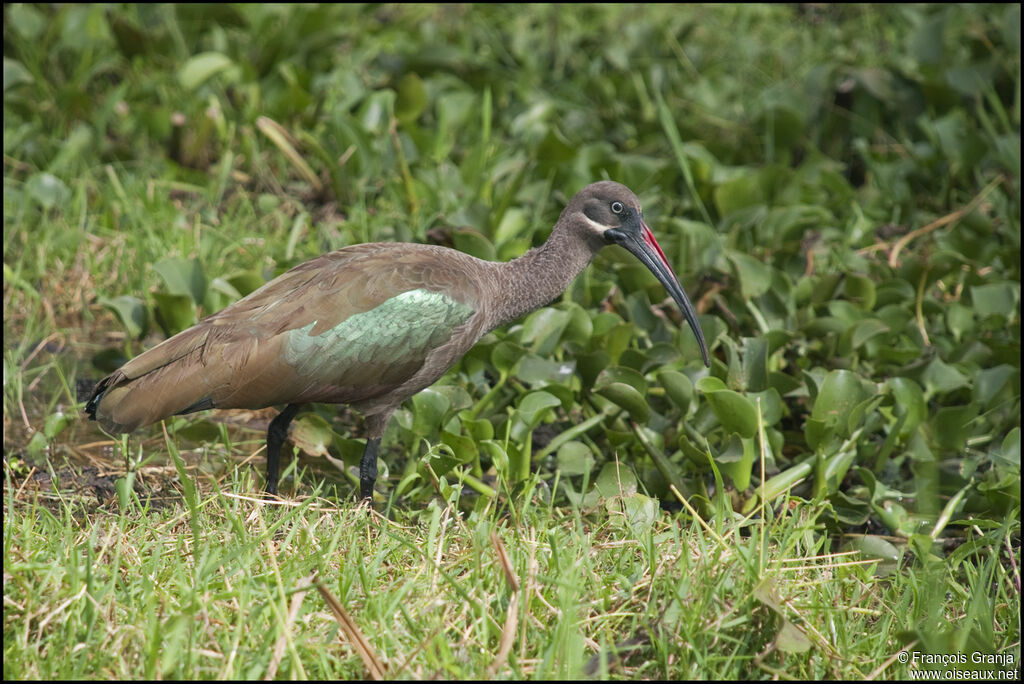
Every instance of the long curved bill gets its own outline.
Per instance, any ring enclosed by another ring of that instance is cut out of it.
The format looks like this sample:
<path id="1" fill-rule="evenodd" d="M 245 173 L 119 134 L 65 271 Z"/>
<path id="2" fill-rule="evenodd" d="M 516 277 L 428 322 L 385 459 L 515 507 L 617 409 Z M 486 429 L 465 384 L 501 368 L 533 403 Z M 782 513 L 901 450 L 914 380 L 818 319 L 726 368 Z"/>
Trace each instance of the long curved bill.
<path id="1" fill-rule="evenodd" d="M 653 234 L 639 214 L 632 210 L 626 219 L 620 227 L 604 231 L 606 239 L 625 248 L 640 260 L 656 276 L 676 302 L 697 339 L 705 366 L 711 367 L 706 342 L 696 312 Z"/>

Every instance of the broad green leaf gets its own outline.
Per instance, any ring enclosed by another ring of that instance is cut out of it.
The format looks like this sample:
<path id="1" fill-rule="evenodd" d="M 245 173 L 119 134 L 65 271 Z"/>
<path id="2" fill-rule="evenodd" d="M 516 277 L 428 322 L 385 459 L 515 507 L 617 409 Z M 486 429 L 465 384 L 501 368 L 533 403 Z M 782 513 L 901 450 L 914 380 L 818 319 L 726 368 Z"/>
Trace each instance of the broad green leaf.
<path id="1" fill-rule="evenodd" d="M 569 313 L 552 307 L 544 307 L 528 315 L 524 321 L 520 341 L 533 352 L 543 355 L 549 354 L 558 343 L 565 328 L 568 324 L 571 317 Z"/>
<path id="2" fill-rule="evenodd" d="M 969 386 L 970 382 L 966 376 L 954 367 L 947 364 L 938 358 L 934 358 L 924 372 L 922 378 L 929 395 L 936 393 L 941 394 Z"/>
<path id="3" fill-rule="evenodd" d="M 154 318 L 165 334 L 169 337 L 194 325 L 197 319 L 194 300 L 188 294 L 172 294 L 164 292 L 154 292 L 153 296 L 155 303 Z"/>
<path id="4" fill-rule="evenodd" d="M 48 210 L 64 205 L 71 198 L 71 191 L 63 181 L 52 174 L 43 172 L 34 174 L 25 182 L 25 190 L 39 205 Z"/>
<path id="5" fill-rule="evenodd" d="M 207 281 L 201 264 L 196 258 L 188 259 L 173 257 L 163 259 L 152 265 L 165 284 L 168 292 L 173 295 L 187 295 L 197 305 L 203 303 L 206 295 Z"/>
<path id="6" fill-rule="evenodd" d="M 665 370 L 658 373 L 657 377 L 660 385 L 665 389 L 666 393 L 669 397 L 680 409 L 683 415 L 687 414 L 689 406 L 693 398 L 693 384 L 689 377 L 677 371 L 671 370 Z"/>
<path id="7" fill-rule="evenodd" d="M 1001 461 L 1019 469 L 1020 465 L 1020 428 L 1015 426 L 1008 434 L 1002 442 L 998 458 Z"/>
<path id="8" fill-rule="evenodd" d="M 411 72 L 404 75 L 397 84 L 397 94 L 395 102 L 395 116 L 403 124 L 410 123 L 419 117 L 426 108 L 428 101 L 427 94 L 423 82 L 416 73 Z"/>
<path id="9" fill-rule="evenodd" d="M 444 430 L 441 434 L 441 441 L 451 449 L 456 463 L 448 468 L 452 467 L 457 464 L 463 464 L 468 463 L 477 458 L 478 451 L 475 440 L 465 435 L 457 434 Z M 435 471 L 439 475 L 443 473 Z"/>
<path id="10" fill-rule="evenodd" d="M 714 198 L 719 211 L 720 215 L 725 216 L 746 208 L 764 204 L 766 200 L 759 175 L 755 171 L 736 176 L 731 179 L 720 184 L 714 191 Z"/>
<path id="11" fill-rule="evenodd" d="M 15 87 L 23 83 L 32 83 L 34 79 L 29 71 L 24 67 L 20 61 L 6 57 L 3 57 L 3 92 L 6 93 L 10 89 Z"/>
<path id="12" fill-rule="evenodd" d="M 518 415 L 530 429 L 535 428 L 549 412 L 553 408 L 561 405 L 560 400 L 549 392 L 538 390 L 524 395 L 518 405 Z"/>
<path id="13" fill-rule="evenodd" d="M 589 313 L 575 302 L 566 302 L 560 306 L 569 314 L 569 320 L 561 337 L 567 342 L 574 342 L 581 345 L 586 345 L 589 341 L 593 333 L 594 325 Z"/>
<path id="14" fill-rule="evenodd" d="M 487 237 L 478 231 L 471 228 L 455 228 L 451 234 L 455 248 L 460 251 L 485 260 L 492 261 L 496 259 L 496 252 L 494 246 Z"/>
<path id="15" fill-rule="evenodd" d="M 897 563 L 902 554 L 896 547 L 884 538 L 874 535 L 859 535 L 852 537 L 843 545 L 842 549 L 859 551 L 862 559 L 875 559 L 888 563 Z"/>
<path id="16" fill-rule="evenodd" d="M 632 386 L 621 382 L 611 382 L 596 390 L 597 394 L 611 401 L 627 411 L 630 415 L 631 419 L 639 423 L 645 423 L 650 415 L 650 410 L 645 397 Z"/>
<path id="17" fill-rule="evenodd" d="M 441 426 L 441 422 L 444 415 L 450 407 L 450 401 L 448 397 L 433 388 L 426 388 L 412 397 L 413 410 L 413 421 L 412 430 L 417 437 L 421 437 L 435 434 Z"/>
<path id="18" fill-rule="evenodd" d="M 629 385 L 642 395 L 646 395 L 648 387 L 645 378 L 638 372 L 630 368 L 622 366 L 609 366 L 600 373 L 594 385 L 595 389 L 600 389 L 613 383 L 623 383 Z"/>
<path id="19" fill-rule="evenodd" d="M 637 480 L 631 469 L 621 462 L 611 461 L 604 464 L 595 482 L 595 489 L 599 497 L 603 499 L 620 496 L 628 496 L 637 493 Z"/>
<path id="20" fill-rule="evenodd" d="M 585 474 L 593 469 L 595 461 L 592 451 L 587 445 L 577 441 L 569 441 L 562 445 L 557 451 L 557 466 L 563 475 L 572 476 Z"/>
<path id="21" fill-rule="evenodd" d="M 505 374 L 509 373 L 512 369 L 522 358 L 525 354 L 526 350 L 519 346 L 506 341 L 503 341 L 496 344 L 491 353 L 491 362 L 498 371 Z"/>
<path id="22" fill-rule="evenodd" d="M 724 428 L 728 432 L 734 432 L 743 437 L 752 437 L 757 431 L 757 415 L 755 407 L 748 399 L 736 392 L 726 389 L 717 378 L 705 377 L 698 381 L 696 386 L 704 395 Z"/>
<path id="23" fill-rule="evenodd" d="M 766 340 L 762 338 L 748 338 L 742 339 L 743 359 L 742 366 L 743 378 L 742 387 L 745 391 L 754 392 L 759 392 L 767 388 L 767 355 L 768 345 Z"/>
<path id="24" fill-rule="evenodd" d="M 900 433 L 901 437 L 906 438 L 916 430 L 917 426 L 927 418 L 927 407 L 922 389 L 917 383 L 910 379 L 902 377 L 895 377 L 889 379 L 886 383 L 893 395 L 893 411 L 898 416 L 907 415 Z"/>
<path id="25" fill-rule="evenodd" d="M 753 438 L 742 438 L 737 434 L 732 434 L 724 449 L 715 455 L 714 459 L 722 473 L 728 476 L 732 481 L 737 490 L 741 491 L 746 490 L 750 483 L 752 472 L 752 468 L 756 455 Z"/>
<path id="26" fill-rule="evenodd" d="M 832 424 L 838 421 L 844 421 L 849 413 L 861 402 L 868 397 L 859 378 L 854 372 L 843 370 L 834 370 L 827 375 L 819 390 L 812 411 L 812 418 Z"/>
<path id="27" fill-rule="evenodd" d="M 978 416 L 978 407 L 973 404 L 963 406 L 945 406 L 938 409 L 933 415 L 930 422 L 933 436 L 937 445 L 941 448 L 958 452 L 962 450 L 971 434 L 971 422 Z"/>
<path id="28" fill-rule="evenodd" d="M 783 619 L 781 627 L 776 637 L 775 643 L 780 652 L 787 653 L 804 653 L 811 649 L 811 643 L 803 631 L 794 625 L 787 619 Z"/>
<path id="29" fill-rule="evenodd" d="M 333 442 L 336 436 L 327 421 L 317 414 L 306 414 L 295 420 L 289 430 L 289 440 L 304 453 L 311 456 L 324 456 L 329 453 L 328 448 Z"/>
<path id="30" fill-rule="evenodd" d="M 727 256 L 733 265 L 740 283 L 743 299 L 749 299 L 760 296 L 770 289 L 772 279 L 770 267 L 754 257 L 735 251 L 730 251 Z"/>
<path id="31" fill-rule="evenodd" d="M 1005 283 L 996 283 L 989 285 L 974 286 L 970 288 L 972 302 L 976 313 L 981 317 L 992 315 L 1000 315 L 1008 318 L 1019 310 L 1020 288 L 1019 284 Z"/>
<path id="32" fill-rule="evenodd" d="M 214 75 L 230 67 L 234 64 L 230 58 L 220 52 L 205 52 L 193 56 L 183 64 L 178 73 L 179 80 L 186 89 L 193 90 Z"/>
<path id="33" fill-rule="evenodd" d="M 876 302 L 876 290 L 874 282 L 868 277 L 856 275 L 847 275 L 843 283 L 843 292 L 846 297 L 859 305 L 864 311 L 869 311 L 873 310 Z"/>
<path id="34" fill-rule="evenodd" d="M 1018 377 L 1019 384 L 1019 369 L 1007 364 L 1002 364 L 997 366 L 981 370 L 975 374 L 973 391 L 975 400 L 985 406 L 996 397 L 1006 385 L 1011 378 Z"/>
<path id="35" fill-rule="evenodd" d="M 852 348 L 857 349 L 864 345 L 867 341 L 879 335 L 889 332 L 889 327 L 884 323 L 877 319 L 872 318 L 862 320 L 854 326 L 851 338 Z"/>
<path id="36" fill-rule="evenodd" d="M 143 301 L 139 298 L 128 295 L 123 295 L 112 299 L 100 298 L 99 303 L 112 311 L 124 327 L 130 338 L 139 339 L 148 332 L 148 312 Z"/>

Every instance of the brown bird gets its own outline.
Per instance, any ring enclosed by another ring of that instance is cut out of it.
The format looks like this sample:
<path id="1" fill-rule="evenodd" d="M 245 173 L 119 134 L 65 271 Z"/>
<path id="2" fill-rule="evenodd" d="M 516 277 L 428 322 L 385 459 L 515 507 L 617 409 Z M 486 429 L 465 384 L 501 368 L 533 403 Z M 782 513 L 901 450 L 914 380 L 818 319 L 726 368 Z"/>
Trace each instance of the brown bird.
<path id="1" fill-rule="evenodd" d="M 705 340 L 694 309 L 644 219 L 638 199 L 627 187 L 609 180 L 583 187 L 566 206 L 546 243 L 509 262 L 489 262 L 440 246 L 403 243 L 369 243 L 342 248 L 299 265 L 217 313 L 134 358 L 96 385 L 84 411 L 110 433 L 127 433 L 170 416 L 217 408 L 259 408 L 285 404 L 267 432 L 267 493 L 277 494 L 279 454 L 290 424 L 301 405 L 314 402 L 352 405 L 367 417 L 368 437 L 360 468 L 361 498 L 371 498 L 377 473 L 377 454 L 382 434 L 396 407 L 437 380 L 487 332 L 559 297 L 604 245 L 617 244 L 631 252 L 653 272 L 677 303 L 697 338 L 705 365 L 710 365 Z"/>

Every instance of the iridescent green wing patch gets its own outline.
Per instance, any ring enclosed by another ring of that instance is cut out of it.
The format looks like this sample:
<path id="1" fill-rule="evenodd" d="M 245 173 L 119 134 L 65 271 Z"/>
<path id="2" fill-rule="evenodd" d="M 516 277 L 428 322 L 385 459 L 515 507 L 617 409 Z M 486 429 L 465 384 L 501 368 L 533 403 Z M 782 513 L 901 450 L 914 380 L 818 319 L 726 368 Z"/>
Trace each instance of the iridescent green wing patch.
<path id="1" fill-rule="evenodd" d="M 474 309 L 445 294 L 422 289 L 402 293 L 385 301 L 372 310 L 352 315 L 318 335 L 311 334 L 318 321 L 286 333 L 285 359 L 301 376 L 320 379 L 340 385 L 373 383 L 384 385 L 402 381 L 418 369 L 431 351 L 450 339 L 454 330 L 474 315 Z"/>

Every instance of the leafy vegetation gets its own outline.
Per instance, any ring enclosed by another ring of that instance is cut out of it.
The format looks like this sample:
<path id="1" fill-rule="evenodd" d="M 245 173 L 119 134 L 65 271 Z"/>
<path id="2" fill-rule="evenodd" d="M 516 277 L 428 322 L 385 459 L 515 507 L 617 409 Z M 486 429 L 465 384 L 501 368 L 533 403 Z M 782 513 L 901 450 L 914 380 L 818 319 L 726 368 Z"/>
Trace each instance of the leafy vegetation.
<path id="1" fill-rule="evenodd" d="M 1020 6 L 404 6 L 7 5 L 4 9 L 4 227 L 5 671 L 14 677 L 358 677 L 368 672 L 311 588 L 316 574 L 350 611 L 393 677 L 564 677 L 604 674 L 667 678 L 906 676 L 898 651 L 1001 654 L 1020 667 Z M 187 416 L 116 443 L 80 419 L 74 387 L 253 290 L 280 272 L 327 250 L 366 241 L 436 241 L 487 259 L 509 260 L 542 241 L 572 192 L 601 177 L 622 181 L 640 195 L 650 224 L 699 310 L 714 360 L 709 371 L 659 283 L 638 263 L 607 248 L 559 301 L 487 336 L 439 382 L 400 408 L 381 446 L 391 524 L 349 505 L 361 443 L 358 417 L 323 406 L 297 420 L 291 438 L 300 455 L 284 475 L 298 505 L 274 507 L 243 498 L 262 487 L 251 473 L 271 411 Z"/>

